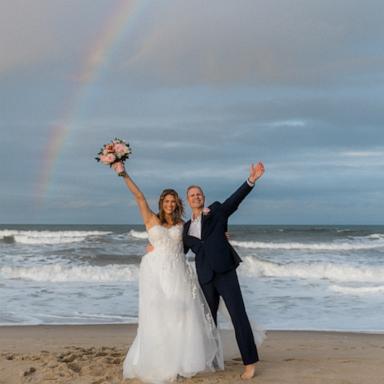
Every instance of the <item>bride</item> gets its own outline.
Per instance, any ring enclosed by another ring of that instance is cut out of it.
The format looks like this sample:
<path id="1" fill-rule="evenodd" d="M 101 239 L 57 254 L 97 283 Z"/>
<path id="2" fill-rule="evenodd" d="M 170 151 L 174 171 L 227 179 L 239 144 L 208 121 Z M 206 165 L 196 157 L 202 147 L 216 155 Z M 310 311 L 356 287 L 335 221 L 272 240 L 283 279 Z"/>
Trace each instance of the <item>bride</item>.
<path id="1" fill-rule="evenodd" d="M 183 204 L 176 191 L 169 189 L 163 191 L 159 199 L 159 211 L 156 215 L 149 207 L 144 195 L 126 172 L 122 163 L 115 163 L 112 168 L 123 177 L 125 183 L 134 196 L 149 236 L 149 240 L 155 250 L 144 255 L 140 264 L 139 281 L 139 311 L 137 335 L 126 356 L 123 367 L 123 378 L 138 378 L 147 382 L 159 382 L 176 380 L 177 376 L 190 377 L 199 372 L 224 368 L 222 347 L 219 335 L 208 306 L 193 271 L 187 262 L 183 250 L 182 238 L 183 222 Z"/>

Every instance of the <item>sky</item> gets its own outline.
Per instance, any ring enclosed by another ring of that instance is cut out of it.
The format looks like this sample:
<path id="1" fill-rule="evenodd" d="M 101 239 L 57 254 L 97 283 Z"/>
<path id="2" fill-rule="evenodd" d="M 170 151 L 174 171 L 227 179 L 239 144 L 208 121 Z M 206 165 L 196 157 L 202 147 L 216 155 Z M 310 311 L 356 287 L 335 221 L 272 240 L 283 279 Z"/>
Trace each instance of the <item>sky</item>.
<path id="1" fill-rule="evenodd" d="M 94 158 L 102 145 L 117 136 L 130 142 L 133 152 L 126 169 L 145 194 L 153 210 L 157 210 L 157 198 L 164 188 L 175 188 L 184 199 L 187 185 L 198 184 L 204 188 L 207 203 L 224 200 L 248 177 L 250 163 L 262 161 L 267 171 L 231 219 L 232 224 L 383 224 L 384 210 L 384 105 L 384 2 L 344 0 L 209 0 L 139 0 L 2 0 L 0 4 L 0 165 L 0 224 L 132 224 L 141 222 L 135 203 L 122 181 L 107 167 L 96 162 Z"/>

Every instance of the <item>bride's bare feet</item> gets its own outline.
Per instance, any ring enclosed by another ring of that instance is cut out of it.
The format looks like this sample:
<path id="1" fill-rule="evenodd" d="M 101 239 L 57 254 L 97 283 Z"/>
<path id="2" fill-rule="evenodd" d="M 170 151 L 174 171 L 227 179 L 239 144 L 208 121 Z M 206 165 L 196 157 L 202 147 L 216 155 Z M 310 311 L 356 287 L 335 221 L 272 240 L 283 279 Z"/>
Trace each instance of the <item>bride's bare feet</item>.
<path id="1" fill-rule="evenodd" d="M 246 380 L 252 379 L 255 375 L 256 365 L 254 364 L 244 365 L 244 371 L 242 375 L 241 376 L 240 375 L 241 379 Z"/>

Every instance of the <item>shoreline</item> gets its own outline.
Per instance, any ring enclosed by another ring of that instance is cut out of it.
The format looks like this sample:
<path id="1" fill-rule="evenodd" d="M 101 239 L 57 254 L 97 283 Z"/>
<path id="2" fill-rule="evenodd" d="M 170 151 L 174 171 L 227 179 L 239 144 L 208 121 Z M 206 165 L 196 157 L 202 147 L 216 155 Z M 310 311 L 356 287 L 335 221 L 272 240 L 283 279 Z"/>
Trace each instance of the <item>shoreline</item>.
<path id="1" fill-rule="evenodd" d="M 38 324 L 18 324 L 0 323 L 0 333 L 2 328 L 17 328 L 50 327 L 81 327 L 106 326 L 110 327 L 121 326 L 132 326 L 137 327 L 137 323 L 92 323 L 88 324 L 80 323 L 72 323 L 64 324 L 60 323 Z M 362 330 L 354 329 L 350 330 L 346 329 L 322 329 L 300 328 L 293 328 L 291 329 L 264 329 L 267 333 L 274 332 L 272 333 L 285 332 L 295 332 L 302 333 L 300 332 L 322 333 L 361 334 L 384 335 L 384 330 Z M 219 328 L 224 330 L 227 328 L 221 328 L 219 323 Z"/>
<path id="2" fill-rule="evenodd" d="M 91 325 L 50 325 L 0 326 L 0 384 L 36 383 L 73 384 L 111 384 L 140 383 L 139 380 L 122 380 L 122 363 L 129 347 L 135 337 L 137 325 L 133 324 L 93 324 Z M 261 359 L 257 366 L 257 374 L 254 382 L 261 384 L 308 384 L 319 383 L 381 384 L 384 373 L 383 357 L 384 353 L 384 334 L 355 332 L 291 330 L 269 330 L 265 341 L 259 350 Z M 242 362 L 238 357 L 226 358 L 225 370 L 214 373 L 201 373 L 193 378 L 183 380 L 183 383 L 192 383 L 207 384 L 220 382 L 226 384 L 242 382 L 239 377 L 242 370 Z"/>

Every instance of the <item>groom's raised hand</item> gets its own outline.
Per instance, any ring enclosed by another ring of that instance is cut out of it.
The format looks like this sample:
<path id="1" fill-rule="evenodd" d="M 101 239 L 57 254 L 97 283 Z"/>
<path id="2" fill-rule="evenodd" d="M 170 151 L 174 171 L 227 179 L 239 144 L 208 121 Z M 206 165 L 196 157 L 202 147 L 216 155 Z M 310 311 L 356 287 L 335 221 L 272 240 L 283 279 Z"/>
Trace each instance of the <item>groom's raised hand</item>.
<path id="1" fill-rule="evenodd" d="M 264 174 L 265 170 L 264 166 L 262 162 L 258 162 L 257 164 L 251 164 L 250 168 L 249 181 L 252 183 L 254 183 Z"/>

